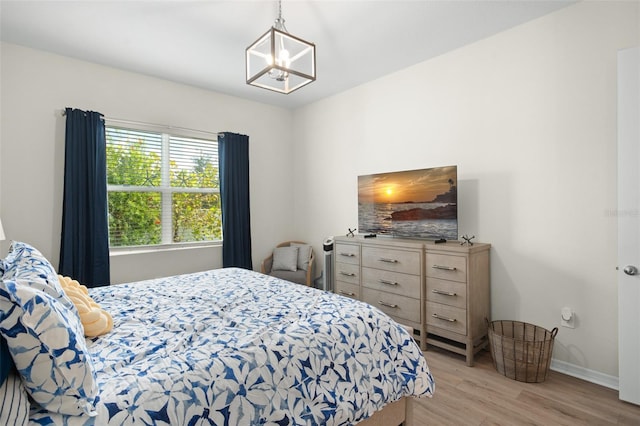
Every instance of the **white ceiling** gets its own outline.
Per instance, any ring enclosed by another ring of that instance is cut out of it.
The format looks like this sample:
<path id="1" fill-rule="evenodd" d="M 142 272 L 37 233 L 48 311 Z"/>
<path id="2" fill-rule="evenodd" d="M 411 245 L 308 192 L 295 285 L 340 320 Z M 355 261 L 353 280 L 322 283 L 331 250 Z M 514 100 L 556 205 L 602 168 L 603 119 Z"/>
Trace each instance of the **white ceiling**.
<path id="1" fill-rule="evenodd" d="M 62 1 L 0 0 L 0 37 L 4 41 L 216 91 L 281 107 L 295 108 L 334 94 L 497 33 L 571 4 L 575 0 L 440 0 L 385 1 L 345 0 L 283 0 L 282 13 L 289 33 L 317 44 L 317 81 L 287 96 L 245 84 L 245 49 L 271 26 L 277 16 L 277 2 L 264 0 L 190 1 Z"/>

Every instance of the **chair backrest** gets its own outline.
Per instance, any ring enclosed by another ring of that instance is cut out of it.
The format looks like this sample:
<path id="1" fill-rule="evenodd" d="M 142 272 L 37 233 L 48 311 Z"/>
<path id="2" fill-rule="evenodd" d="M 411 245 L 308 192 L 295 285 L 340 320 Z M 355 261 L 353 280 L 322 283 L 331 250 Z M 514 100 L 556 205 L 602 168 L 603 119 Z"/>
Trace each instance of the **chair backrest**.
<path id="1" fill-rule="evenodd" d="M 288 247 L 292 244 L 291 243 L 303 244 L 307 244 L 306 242 L 293 240 L 291 241 L 282 242 L 275 247 Z"/>

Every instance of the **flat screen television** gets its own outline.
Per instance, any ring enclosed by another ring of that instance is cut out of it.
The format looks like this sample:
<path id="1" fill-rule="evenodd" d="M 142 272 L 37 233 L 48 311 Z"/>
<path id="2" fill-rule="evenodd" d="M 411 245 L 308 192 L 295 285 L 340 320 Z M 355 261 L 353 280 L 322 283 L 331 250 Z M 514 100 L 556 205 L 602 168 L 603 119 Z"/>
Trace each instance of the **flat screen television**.
<path id="1" fill-rule="evenodd" d="M 425 169 L 392 172 L 358 176 L 358 232 L 411 238 L 458 240 L 457 201 L 457 166 L 445 166 Z"/>

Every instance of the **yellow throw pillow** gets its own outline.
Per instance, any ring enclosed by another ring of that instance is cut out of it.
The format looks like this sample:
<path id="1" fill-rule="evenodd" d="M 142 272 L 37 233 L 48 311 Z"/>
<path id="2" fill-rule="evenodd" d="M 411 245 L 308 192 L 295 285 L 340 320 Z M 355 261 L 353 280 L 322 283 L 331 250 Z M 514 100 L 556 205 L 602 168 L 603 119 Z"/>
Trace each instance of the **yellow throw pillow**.
<path id="1" fill-rule="evenodd" d="M 113 327 L 113 320 L 110 314 L 102 308 L 89 296 L 87 287 L 81 284 L 69 277 L 58 275 L 59 280 L 65 293 L 74 304 L 80 315 L 80 319 L 84 329 L 84 333 L 86 337 L 95 337 L 110 332 Z"/>

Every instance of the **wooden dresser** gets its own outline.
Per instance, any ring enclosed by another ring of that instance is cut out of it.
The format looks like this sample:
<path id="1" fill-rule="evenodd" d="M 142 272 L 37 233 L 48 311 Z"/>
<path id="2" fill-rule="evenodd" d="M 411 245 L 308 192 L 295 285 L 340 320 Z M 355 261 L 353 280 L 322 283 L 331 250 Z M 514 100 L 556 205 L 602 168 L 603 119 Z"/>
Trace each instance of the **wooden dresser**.
<path id="1" fill-rule="evenodd" d="M 334 292 L 345 296 L 360 300 L 361 294 L 360 288 L 361 266 L 361 245 L 350 241 L 344 242 L 334 242 L 334 269 L 335 273 L 334 280 Z"/>
<path id="2" fill-rule="evenodd" d="M 457 241 L 439 245 L 428 241 L 425 245 L 426 291 L 426 322 L 427 344 L 441 347 L 466 356 L 467 365 L 472 366 L 474 354 L 488 345 L 487 327 L 485 319 L 490 320 L 489 244 L 476 243 L 472 246 L 462 246 Z"/>
<path id="3" fill-rule="evenodd" d="M 413 334 L 423 350 L 430 344 L 465 355 L 468 366 L 472 366 L 474 354 L 488 344 L 485 318 L 490 319 L 489 244 L 476 243 L 472 246 L 462 246 L 458 241 L 439 244 L 429 241 L 381 237 L 365 239 L 361 236 L 351 237 L 335 237 L 334 242 L 334 291 L 339 294 L 364 301 L 378 308 L 400 323 L 413 329 Z"/>

